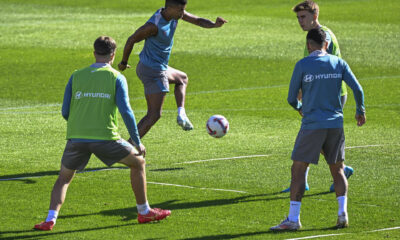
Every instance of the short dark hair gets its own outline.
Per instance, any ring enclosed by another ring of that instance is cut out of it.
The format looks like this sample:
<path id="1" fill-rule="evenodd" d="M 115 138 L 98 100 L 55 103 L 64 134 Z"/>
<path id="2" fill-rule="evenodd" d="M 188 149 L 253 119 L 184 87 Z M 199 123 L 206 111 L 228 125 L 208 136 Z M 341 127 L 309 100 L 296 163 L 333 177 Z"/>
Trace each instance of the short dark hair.
<path id="1" fill-rule="evenodd" d="M 307 37 L 306 37 L 308 42 L 311 41 L 317 45 L 318 46 L 322 47 L 326 40 L 326 35 L 325 31 L 320 28 L 316 28 L 318 29 L 313 29 L 308 32 Z"/>
<path id="2" fill-rule="evenodd" d="M 311 0 L 307 0 L 298 4 L 294 7 L 293 6 L 293 11 L 297 13 L 297 12 L 302 11 L 304 10 L 309 12 L 315 15 L 319 15 L 319 8 L 318 4 Z"/>
<path id="3" fill-rule="evenodd" d="M 187 0 L 166 0 L 165 5 L 165 6 L 178 5 L 185 5 L 187 4 Z"/>
<path id="4" fill-rule="evenodd" d="M 97 38 L 94 43 L 94 50 L 96 54 L 104 56 L 109 55 L 115 52 L 116 46 L 117 48 L 115 40 L 110 37 L 106 36 L 101 36 Z"/>

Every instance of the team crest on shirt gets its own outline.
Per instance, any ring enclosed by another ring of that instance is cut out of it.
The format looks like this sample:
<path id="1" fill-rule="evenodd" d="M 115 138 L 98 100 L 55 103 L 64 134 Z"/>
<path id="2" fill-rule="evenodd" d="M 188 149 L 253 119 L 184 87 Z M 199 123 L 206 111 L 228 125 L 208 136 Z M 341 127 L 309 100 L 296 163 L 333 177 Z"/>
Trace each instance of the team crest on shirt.
<path id="1" fill-rule="evenodd" d="M 80 99 L 82 94 L 82 92 L 81 91 L 77 91 L 75 95 L 75 99 Z"/>
<path id="2" fill-rule="evenodd" d="M 313 81 L 314 79 L 314 75 L 308 74 L 304 76 L 303 81 L 307 83 L 309 83 Z"/>

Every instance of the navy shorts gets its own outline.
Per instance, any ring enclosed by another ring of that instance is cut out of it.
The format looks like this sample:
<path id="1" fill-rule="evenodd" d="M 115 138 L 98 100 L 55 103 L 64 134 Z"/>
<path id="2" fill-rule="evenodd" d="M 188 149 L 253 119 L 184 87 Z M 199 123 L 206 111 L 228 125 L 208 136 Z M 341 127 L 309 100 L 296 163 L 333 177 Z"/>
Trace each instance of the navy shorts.
<path id="1" fill-rule="evenodd" d="M 295 145 L 291 156 L 292 160 L 315 164 L 318 164 L 320 154 L 321 150 L 323 150 L 325 158 L 328 164 L 334 164 L 341 161 L 344 161 L 345 157 L 345 138 L 343 128 L 336 128 L 332 129 L 324 129 L 308 130 L 300 129 L 300 130 L 296 139 Z"/>
<path id="2" fill-rule="evenodd" d="M 134 148 L 130 143 L 122 139 L 114 141 L 88 142 L 73 142 L 68 139 L 61 161 L 64 166 L 69 169 L 74 170 L 83 170 L 87 164 L 92 154 L 93 154 L 97 157 L 104 163 L 108 166 L 110 166 L 128 156 Z"/>

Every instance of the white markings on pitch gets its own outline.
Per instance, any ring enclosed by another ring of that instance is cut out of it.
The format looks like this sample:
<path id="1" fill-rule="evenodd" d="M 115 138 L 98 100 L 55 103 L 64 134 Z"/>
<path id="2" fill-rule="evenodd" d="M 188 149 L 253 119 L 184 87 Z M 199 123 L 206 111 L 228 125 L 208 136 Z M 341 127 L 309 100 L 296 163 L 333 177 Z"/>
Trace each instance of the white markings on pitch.
<path id="1" fill-rule="evenodd" d="M 347 234 L 349 233 L 343 233 L 339 234 L 331 234 L 319 235 L 304 237 L 297 238 L 285 239 L 288 240 L 297 240 L 306 239 L 321 238 L 325 237 L 338 236 Z"/>
<path id="2" fill-rule="evenodd" d="M 266 155 L 257 155 L 241 156 L 233 157 L 221 158 L 217 158 L 202 160 L 190 161 L 178 163 L 174 163 L 177 164 L 189 164 L 205 162 L 213 161 L 230 160 L 238 159 L 249 158 L 266 157 L 268 157 L 272 155 L 270 154 Z"/>
<path id="3" fill-rule="evenodd" d="M 211 188 L 197 187 L 184 185 L 174 184 L 167 183 L 151 182 L 148 181 L 147 183 L 150 184 L 160 185 L 167 186 L 171 186 L 185 188 L 197 189 L 204 190 L 222 191 L 228 192 L 243 193 L 247 194 L 248 192 L 236 190 L 224 189 Z"/>
<path id="4" fill-rule="evenodd" d="M 151 184 L 167 186 L 172 186 L 177 187 L 194 189 L 205 190 L 217 191 L 230 192 L 240 193 L 247 194 L 248 192 L 237 190 L 226 189 L 212 188 L 198 187 L 178 184 L 164 183 L 147 181 L 147 184 Z M 104 169 L 84 170 L 86 171 L 76 172 L 79 173 L 95 172 L 104 171 L 121 170 L 125 170 L 128 168 L 104 168 Z M 26 177 L 21 177 L 4 179 L 0 179 L 0 181 L 4 181 L 21 180 L 33 178 L 41 178 L 46 176 L 28 176 Z"/>
<path id="5" fill-rule="evenodd" d="M 358 233 L 342 233 L 338 234 L 334 234 L 318 235 L 303 237 L 298 238 L 294 238 L 286 239 L 287 240 L 297 240 L 308 239 L 319 238 L 335 236 L 345 235 L 354 234 L 360 234 Z M 375 232 L 388 231 L 400 229 L 400 227 L 393 227 L 391 228 L 387 228 L 374 230 L 361 232 L 362 233 L 370 233 Z"/>
<path id="6" fill-rule="evenodd" d="M 345 149 L 349 149 L 362 148 L 376 147 L 380 147 L 385 145 L 364 145 L 362 146 L 353 146 L 345 147 Z"/>
<path id="7" fill-rule="evenodd" d="M 369 231 L 370 232 L 374 232 L 387 231 L 400 229 L 400 227 L 393 227 L 391 228 L 387 228 L 375 230 Z"/>

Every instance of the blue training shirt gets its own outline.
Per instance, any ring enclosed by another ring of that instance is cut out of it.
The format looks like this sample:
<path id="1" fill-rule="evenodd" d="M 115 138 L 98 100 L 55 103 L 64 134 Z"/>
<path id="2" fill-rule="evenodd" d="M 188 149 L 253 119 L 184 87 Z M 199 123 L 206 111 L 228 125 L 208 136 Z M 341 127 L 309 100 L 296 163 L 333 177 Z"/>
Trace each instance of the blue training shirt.
<path id="1" fill-rule="evenodd" d="M 128 90 L 126 78 L 122 74 L 118 74 L 116 81 L 116 104 L 131 137 L 134 142 L 138 145 L 141 143 L 136 123 L 135 117 L 130 105 L 129 100 Z M 62 108 L 62 115 L 67 121 L 68 119 L 72 94 L 72 76 L 71 76 L 66 86 L 64 96 Z M 98 142 L 103 140 L 74 139 L 71 139 L 72 141 L 77 142 Z M 90 66 L 96 68 L 106 67 L 110 67 L 110 65 L 103 63 L 95 63 Z"/>
<path id="2" fill-rule="evenodd" d="M 173 45 L 173 39 L 174 35 L 178 22 L 177 20 L 173 19 L 169 21 L 165 20 L 161 13 L 162 8 L 157 10 L 153 16 L 146 23 L 151 23 L 157 26 L 158 30 L 157 35 L 147 38 L 145 42 L 144 46 L 140 54 L 140 61 L 145 65 L 149 67 L 154 69 L 163 71 L 167 70 L 172 47 Z"/>
<path id="3" fill-rule="evenodd" d="M 321 51 L 316 51 L 297 62 L 291 79 L 287 102 L 297 110 L 302 110 L 303 116 L 301 129 L 308 129 L 337 128 L 343 128 L 343 113 L 341 99 L 341 92 L 342 78 L 353 91 L 356 103 L 356 110 L 357 114 L 362 114 L 365 112 L 364 101 L 364 94 L 361 86 L 352 72 L 349 66 L 344 60 Z M 297 98 L 300 88 L 302 92 L 302 103 Z"/>

